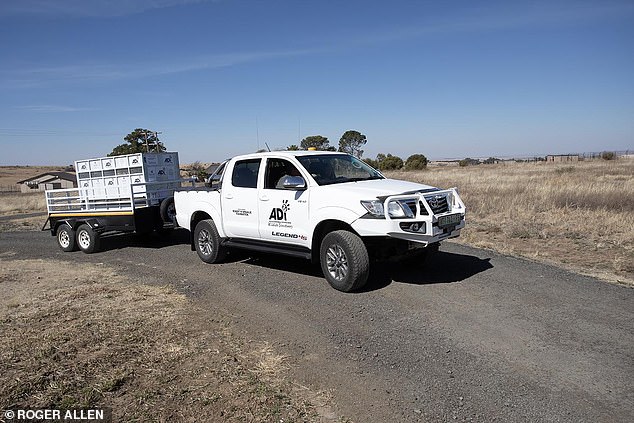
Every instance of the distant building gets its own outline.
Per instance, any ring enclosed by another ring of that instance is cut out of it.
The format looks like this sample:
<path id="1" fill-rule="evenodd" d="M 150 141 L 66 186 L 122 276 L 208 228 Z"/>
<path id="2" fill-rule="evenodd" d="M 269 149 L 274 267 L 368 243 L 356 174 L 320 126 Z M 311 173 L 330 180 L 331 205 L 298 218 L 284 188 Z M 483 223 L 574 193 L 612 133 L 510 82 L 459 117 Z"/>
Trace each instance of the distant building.
<path id="1" fill-rule="evenodd" d="M 547 155 L 546 157 L 546 161 L 549 162 L 576 162 L 580 160 L 579 155 L 577 154 L 569 154 L 567 155 Z"/>
<path id="2" fill-rule="evenodd" d="M 74 173 L 55 171 L 48 172 L 17 182 L 20 188 L 23 193 L 35 191 L 41 191 L 53 189 L 64 189 L 77 187 L 76 176 Z"/>

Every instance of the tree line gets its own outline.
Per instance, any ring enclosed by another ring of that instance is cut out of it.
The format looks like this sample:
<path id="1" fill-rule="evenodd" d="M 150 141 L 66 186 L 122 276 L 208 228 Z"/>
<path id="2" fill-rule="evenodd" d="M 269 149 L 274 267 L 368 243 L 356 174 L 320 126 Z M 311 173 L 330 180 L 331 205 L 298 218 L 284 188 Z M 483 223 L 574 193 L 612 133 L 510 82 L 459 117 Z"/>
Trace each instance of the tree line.
<path id="1" fill-rule="evenodd" d="M 315 149 L 322 151 L 337 151 L 349 154 L 362 160 L 374 168 L 381 170 L 418 170 L 425 169 L 429 160 L 422 154 L 414 154 L 408 157 L 405 161 L 396 155 L 380 153 L 376 155 L 376 159 L 362 158 L 364 152 L 363 148 L 367 141 L 367 136 L 355 130 L 348 130 L 341 136 L 337 147 L 330 145 L 329 139 L 321 135 L 308 136 L 301 141 L 299 146 L 295 144 L 285 148 L 290 151 Z M 154 151 L 159 152 L 166 151 L 164 144 L 160 141 L 158 136 L 159 132 L 141 128 L 137 128 L 123 138 L 125 143 L 116 146 L 108 156 L 113 156 Z M 193 170 L 198 173 L 203 173 L 202 165 L 198 162 L 199 166 Z"/>
<path id="2" fill-rule="evenodd" d="M 331 146 L 328 138 L 321 135 L 308 136 L 301 141 L 299 146 L 294 144 L 288 147 L 287 150 L 307 150 L 311 148 L 323 151 L 337 151 L 350 154 L 362 160 L 374 168 L 381 170 L 418 170 L 425 169 L 428 163 L 428 159 L 422 154 L 414 154 L 410 156 L 404 161 L 400 157 L 390 154 L 378 153 L 376 159 L 366 158 L 362 158 L 364 151 L 362 148 L 367 142 L 367 137 L 356 130 L 348 130 L 340 137 L 338 148 Z"/>

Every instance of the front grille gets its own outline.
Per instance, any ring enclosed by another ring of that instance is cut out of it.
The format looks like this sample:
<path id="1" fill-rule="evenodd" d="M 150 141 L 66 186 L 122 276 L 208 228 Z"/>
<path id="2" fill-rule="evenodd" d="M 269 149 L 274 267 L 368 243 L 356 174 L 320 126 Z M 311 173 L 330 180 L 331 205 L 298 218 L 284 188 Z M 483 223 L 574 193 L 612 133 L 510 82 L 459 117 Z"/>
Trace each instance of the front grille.
<path id="1" fill-rule="evenodd" d="M 449 211 L 449 206 L 446 195 L 431 195 L 424 197 L 427 203 L 430 207 L 434 214 L 439 214 L 444 213 Z"/>

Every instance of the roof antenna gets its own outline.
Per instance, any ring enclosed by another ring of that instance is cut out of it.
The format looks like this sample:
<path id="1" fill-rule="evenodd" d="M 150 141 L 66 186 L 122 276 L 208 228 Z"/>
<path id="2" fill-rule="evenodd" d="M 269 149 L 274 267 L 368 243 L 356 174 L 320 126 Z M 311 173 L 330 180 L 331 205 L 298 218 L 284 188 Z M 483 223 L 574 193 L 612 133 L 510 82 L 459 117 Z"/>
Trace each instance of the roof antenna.
<path id="1" fill-rule="evenodd" d="M 268 152 L 271 152 L 270 148 L 268 144 L 268 143 L 265 142 L 265 146 L 267 147 Z"/>

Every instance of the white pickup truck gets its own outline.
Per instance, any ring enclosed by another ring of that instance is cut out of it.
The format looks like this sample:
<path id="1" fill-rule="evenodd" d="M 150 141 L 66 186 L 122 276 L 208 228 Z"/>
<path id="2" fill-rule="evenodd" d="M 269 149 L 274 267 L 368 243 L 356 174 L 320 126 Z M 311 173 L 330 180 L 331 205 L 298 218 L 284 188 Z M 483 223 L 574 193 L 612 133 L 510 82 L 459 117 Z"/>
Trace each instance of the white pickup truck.
<path id="1" fill-rule="evenodd" d="M 216 263 L 223 259 L 228 249 L 237 248 L 276 253 L 305 258 L 320 263 L 325 278 L 335 289 L 346 292 L 360 289 L 368 279 L 371 260 L 411 254 L 423 255 L 428 251 L 436 249 L 441 241 L 458 236 L 465 223 L 465 207 L 455 188 L 444 190 L 425 185 L 386 178 L 379 172 L 353 156 L 341 153 L 316 151 L 281 151 L 251 154 L 235 157 L 222 164 L 210 179 L 212 185 L 205 189 L 180 189 L 174 195 L 177 224 L 191 232 L 191 246 L 205 263 Z"/>

